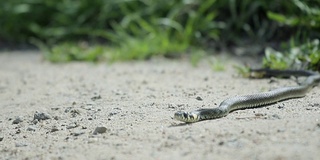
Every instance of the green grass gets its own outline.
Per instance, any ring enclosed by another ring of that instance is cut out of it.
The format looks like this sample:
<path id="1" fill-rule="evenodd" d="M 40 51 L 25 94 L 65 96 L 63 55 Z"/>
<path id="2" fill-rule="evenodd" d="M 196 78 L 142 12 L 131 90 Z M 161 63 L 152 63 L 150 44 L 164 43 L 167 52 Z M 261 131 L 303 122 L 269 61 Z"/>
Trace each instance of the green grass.
<path id="1" fill-rule="evenodd" d="M 269 11 L 267 12 L 267 16 L 271 19 L 277 22 L 282 26 L 286 26 L 290 28 L 296 28 L 298 32 L 290 37 L 290 40 L 283 44 L 281 50 L 277 51 L 271 48 L 267 48 L 265 51 L 265 56 L 263 60 L 263 66 L 268 68 L 279 69 L 304 69 L 320 71 L 320 47 L 319 43 L 320 31 L 320 4 L 315 1 L 311 1 L 291 0 L 292 3 L 300 14 L 296 14 L 292 12 L 284 13 L 277 13 Z"/>
<path id="2" fill-rule="evenodd" d="M 320 71 L 320 47 L 319 38 L 301 45 L 295 45 L 292 41 L 291 48 L 290 46 L 287 50 L 281 51 L 283 52 L 276 51 L 270 48 L 267 48 L 265 52 L 266 54 L 263 60 L 263 66 L 268 68 L 277 69 L 304 69 L 315 70 Z"/>
<path id="3" fill-rule="evenodd" d="M 263 46 L 268 46 L 272 43 L 281 44 L 265 49 L 264 67 L 278 68 L 282 69 L 296 67 L 299 63 L 308 69 L 319 69 L 319 61 L 318 48 L 314 45 L 320 36 L 320 4 L 315 0 L 290 0 L 286 1 L 270 0 L 209 0 L 205 1 L 189 0 L 168 1 L 142 0 L 110 0 L 98 1 L 83 0 L 79 1 L 65 0 L 50 1 L 36 0 L 12 0 L 3 2 L 0 6 L 0 40 L 15 43 L 32 43 L 44 51 L 46 59 L 55 62 L 82 61 L 110 61 L 143 60 L 155 56 L 177 56 L 188 53 L 191 62 L 195 67 L 208 49 L 213 50 L 221 48 L 228 48 L 257 44 Z M 224 70 L 215 61 L 215 70 Z M 296 53 L 299 49 L 307 55 Z"/>
<path id="4" fill-rule="evenodd" d="M 48 60 L 52 62 L 59 62 L 80 61 L 90 61 L 95 62 L 104 60 L 104 56 L 107 52 L 108 47 L 105 47 L 101 45 L 91 45 L 83 41 L 84 42 L 75 43 L 67 42 L 56 45 L 49 47 L 40 41 L 34 39 L 33 38 L 32 43 L 42 50 L 44 57 Z"/>

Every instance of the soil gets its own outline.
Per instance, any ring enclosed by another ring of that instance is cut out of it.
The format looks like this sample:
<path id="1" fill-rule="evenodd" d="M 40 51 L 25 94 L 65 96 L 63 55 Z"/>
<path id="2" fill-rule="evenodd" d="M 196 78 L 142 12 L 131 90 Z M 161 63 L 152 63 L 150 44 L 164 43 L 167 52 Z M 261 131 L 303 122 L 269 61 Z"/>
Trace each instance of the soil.
<path id="1" fill-rule="evenodd" d="M 294 159 L 315 160 L 320 158 L 320 87 L 316 87 L 309 92 L 306 97 L 279 102 L 265 107 L 236 111 L 223 118 L 190 124 L 185 124 L 171 118 L 175 111 L 182 110 L 192 111 L 196 109 L 217 107 L 225 99 L 232 96 L 250 94 L 284 86 L 296 85 L 293 79 L 249 79 L 239 76 L 233 65 L 243 63 L 231 58 L 223 59 L 219 62 L 225 65 L 225 71 L 214 71 L 211 64 L 206 60 L 201 61 L 197 67 L 192 66 L 190 61 L 182 59 L 174 60 L 155 58 L 147 61 L 131 62 L 121 62 L 112 64 L 75 62 L 64 64 L 53 64 L 43 60 L 40 52 L 1 52 L 0 60 L 0 159 L 110 159 L 114 160 L 123 159 L 162 159 L 262 159 L 271 160 Z"/>

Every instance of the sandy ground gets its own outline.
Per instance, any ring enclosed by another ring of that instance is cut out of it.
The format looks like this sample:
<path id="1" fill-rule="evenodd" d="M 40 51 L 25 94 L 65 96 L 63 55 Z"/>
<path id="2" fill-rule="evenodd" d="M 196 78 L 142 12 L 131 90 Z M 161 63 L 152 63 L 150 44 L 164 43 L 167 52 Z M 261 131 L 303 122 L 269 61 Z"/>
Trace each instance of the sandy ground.
<path id="1" fill-rule="evenodd" d="M 151 160 L 178 159 L 188 160 L 193 159 L 274 159 L 278 160 L 287 159 L 293 160 L 298 159 L 308 160 L 319 159 L 320 155 L 320 87 L 316 87 L 304 98 L 289 100 L 261 108 L 243 110 L 234 112 L 224 118 L 185 125 L 171 118 L 176 110 L 194 110 L 200 108 L 216 107 L 225 99 L 232 96 L 255 93 L 287 85 L 295 85 L 294 81 L 290 80 L 274 79 L 271 84 L 269 79 L 255 80 L 238 77 L 232 66 L 235 62 L 231 60 L 226 60 L 226 70 L 222 72 L 215 72 L 205 61 L 195 68 L 186 60 L 175 60 L 155 59 L 143 62 L 131 62 L 111 64 L 74 63 L 62 64 L 54 64 L 41 60 L 41 54 L 9 52 L 0 54 L 0 159 L 110 159 L 114 160 L 123 159 L 147 159 Z M 96 127 L 101 128 L 95 132 Z"/>

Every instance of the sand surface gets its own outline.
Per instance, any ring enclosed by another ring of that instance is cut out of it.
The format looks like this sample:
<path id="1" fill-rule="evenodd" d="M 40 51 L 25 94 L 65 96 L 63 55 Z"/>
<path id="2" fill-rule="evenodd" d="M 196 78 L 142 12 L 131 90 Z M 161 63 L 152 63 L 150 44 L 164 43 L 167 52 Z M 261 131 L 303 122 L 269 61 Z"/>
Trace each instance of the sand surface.
<path id="1" fill-rule="evenodd" d="M 253 80 L 240 77 L 232 66 L 237 62 L 233 60 L 225 60 L 226 70 L 221 72 L 214 71 L 210 65 L 205 61 L 197 67 L 193 67 L 188 60 L 172 60 L 157 58 L 148 61 L 138 62 L 126 62 L 111 64 L 73 63 L 63 64 L 52 64 L 42 60 L 40 53 L 18 52 L 1 52 L 0 60 L 0 159 L 104 159 L 108 160 L 137 159 L 159 160 L 174 159 L 258 159 L 293 160 L 297 159 L 310 160 L 320 159 L 320 87 L 316 87 L 308 93 L 306 97 L 281 102 L 266 107 L 236 111 L 223 118 L 219 119 L 184 125 L 172 118 L 174 111 L 216 107 L 225 99 L 233 96 L 255 93 L 283 86 L 296 85 L 293 80 L 273 79 L 271 84 L 269 79 Z"/>

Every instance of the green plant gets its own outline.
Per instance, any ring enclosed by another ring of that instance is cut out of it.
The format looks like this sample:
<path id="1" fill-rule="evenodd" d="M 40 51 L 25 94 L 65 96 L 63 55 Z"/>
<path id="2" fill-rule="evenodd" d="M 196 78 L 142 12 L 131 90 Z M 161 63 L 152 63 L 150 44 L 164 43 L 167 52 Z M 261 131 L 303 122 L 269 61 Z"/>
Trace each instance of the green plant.
<path id="1" fill-rule="evenodd" d="M 50 48 L 43 44 L 39 42 L 35 42 L 36 45 L 40 48 L 42 48 L 43 53 L 44 51 L 45 58 L 52 62 L 59 62 L 80 61 L 88 61 L 95 62 L 101 60 L 106 50 L 106 48 L 102 46 L 98 45 L 94 45 L 92 46 L 85 42 L 73 43 L 75 42 L 67 42 L 58 44 L 51 47 Z"/>
<path id="2" fill-rule="evenodd" d="M 242 44 L 248 43 L 252 44 L 253 43 L 259 44 L 268 42 L 270 40 L 275 37 L 275 35 L 277 28 L 277 24 L 267 18 L 266 12 L 272 10 L 276 10 L 281 7 L 288 6 L 287 2 L 283 1 L 269 0 L 268 1 L 258 0 L 254 1 L 250 0 L 240 0 L 242 1 L 234 0 L 226 0 L 224 1 L 218 1 L 215 6 L 216 9 L 219 10 L 219 15 L 217 19 L 220 21 L 221 27 L 220 31 L 223 36 L 219 37 L 222 42 L 222 45 L 229 44 L 244 45 Z"/>
<path id="3" fill-rule="evenodd" d="M 290 42 L 283 45 L 285 50 L 282 52 L 278 52 L 268 47 L 265 52 L 265 56 L 263 60 L 263 66 L 278 69 L 288 69 L 286 68 L 305 69 L 320 70 L 320 62 L 319 39 L 315 38 L 312 42 L 310 39 L 320 36 L 320 6 L 312 1 L 290 0 L 293 6 L 291 12 L 280 13 L 269 11 L 267 13 L 267 17 L 275 21 L 281 26 L 288 28 L 292 28 L 297 30 L 296 34 L 291 35 L 290 38 L 291 38 Z"/>
<path id="4" fill-rule="evenodd" d="M 190 61 L 193 67 L 194 65 L 194 67 L 198 66 L 198 64 L 205 56 L 207 54 L 206 51 L 199 49 L 191 49 L 190 54 Z"/>
<path id="5" fill-rule="evenodd" d="M 109 0 L 105 1 L 95 1 L 83 0 L 79 1 L 65 0 L 50 1 L 36 0 L 14 0 L 10 1 L 4 1 L 0 7 L 0 25 L 1 23 L 0 37 L 7 39 L 27 42 L 31 36 L 46 42 L 50 41 L 50 43 L 63 41 L 64 40 L 72 40 L 80 37 L 85 38 L 96 37 L 98 32 L 102 33 L 102 31 L 106 29 L 110 20 L 117 20 L 124 16 L 121 12 L 114 12 L 117 8 L 117 3 L 119 2 Z"/>
<path id="6" fill-rule="evenodd" d="M 217 71 L 223 71 L 225 70 L 225 66 L 223 60 L 221 58 L 217 59 L 219 58 L 214 58 L 210 60 L 209 59 L 209 63 L 212 69 L 212 70 Z"/>
<path id="7" fill-rule="evenodd" d="M 294 26 L 304 27 L 309 28 L 314 28 L 319 29 L 320 25 L 320 6 L 312 6 L 312 1 L 311 1 L 292 0 L 292 3 L 296 6 L 297 10 L 300 14 L 294 13 L 290 13 L 286 15 L 285 14 L 277 13 L 271 11 L 267 12 L 268 18 L 274 20 L 283 25 Z"/>
<path id="8" fill-rule="evenodd" d="M 172 53 L 173 54 L 178 54 L 184 52 L 188 46 L 188 44 L 170 39 L 170 36 L 166 33 L 160 33 L 154 32 L 154 33 L 144 37 L 139 38 L 126 35 L 129 37 L 124 38 L 121 43 L 112 49 L 112 55 L 110 55 L 110 59 L 113 61 L 125 60 L 140 59 L 146 59 L 156 55 L 164 55 Z"/>
<path id="9" fill-rule="evenodd" d="M 187 53 L 195 48 L 204 49 L 229 48 L 235 45 L 259 44 L 265 47 L 270 41 L 279 44 L 290 39 L 294 39 L 296 46 L 316 38 L 320 37 L 320 14 L 319 3 L 314 0 L 289 0 L 285 1 L 273 0 L 222 0 L 208 0 L 204 1 L 194 0 L 161 1 L 151 0 L 109 0 L 99 1 L 83 0 L 79 1 L 63 0 L 50 1 L 46 0 L 12 0 L 3 2 L 0 6 L 0 42 L 10 41 L 14 43 L 21 42 L 30 42 L 34 44 L 34 38 L 43 44 L 36 44 L 47 53 L 44 57 L 51 58 L 58 62 L 60 56 L 62 61 L 100 59 L 101 54 L 88 54 L 97 58 L 83 58 L 80 53 L 71 52 L 71 48 L 80 52 L 102 47 L 104 51 L 102 57 L 112 60 L 146 59 L 155 55 L 177 55 Z M 93 45 L 85 49 L 78 45 L 77 41 L 86 41 Z M 200 56 L 191 53 L 192 62 L 196 62 Z M 282 43 L 287 45 L 287 49 L 292 46 L 287 43 Z M 267 55 L 272 59 L 271 55 Z"/>
<path id="10" fill-rule="evenodd" d="M 314 40 L 298 46 L 291 46 L 287 51 L 281 52 L 276 51 L 270 48 L 267 48 L 265 52 L 265 56 L 263 60 L 263 66 L 268 68 L 277 69 L 303 69 L 320 70 L 320 47 L 319 38 Z"/>
<path id="11" fill-rule="evenodd" d="M 201 44 L 201 40 L 205 37 L 215 39 L 218 35 L 214 20 L 216 13 L 214 12 L 209 12 L 210 8 L 215 2 L 215 0 L 210 0 L 203 3 L 196 1 L 160 2 L 142 4 L 148 7 L 145 11 L 129 8 L 128 3 L 123 3 L 120 7 L 127 15 L 118 23 L 112 23 L 112 27 L 114 31 L 109 38 L 117 47 L 115 51 L 115 59 L 144 59 L 154 55 L 158 55 L 177 54 L 182 53 L 192 46 Z M 209 33 L 205 36 L 201 35 L 204 33 Z M 158 12 L 164 14 L 153 14 Z M 139 7 L 137 4 L 133 7 Z M 167 7 L 171 5 L 174 7 Z"/>
<path id="12" fill-rule="evenodd" d="M 233 68 L 236 69 L 237 73 L 241 76 L 247 78 L 251 77 L 250 76 L 250 68 L 246 66 L 240 65 L 233 65 Z"/>

